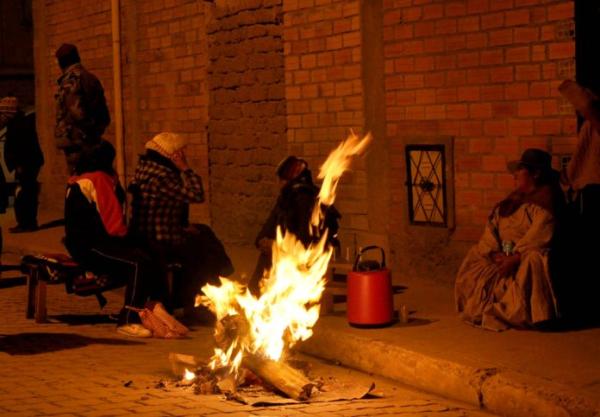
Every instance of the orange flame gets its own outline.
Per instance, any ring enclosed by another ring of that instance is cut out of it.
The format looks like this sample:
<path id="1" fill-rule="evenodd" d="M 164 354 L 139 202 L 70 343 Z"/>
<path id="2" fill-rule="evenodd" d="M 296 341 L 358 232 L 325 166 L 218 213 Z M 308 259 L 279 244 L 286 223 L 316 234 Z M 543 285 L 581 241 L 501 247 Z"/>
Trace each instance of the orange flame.
<path id="1" fill-rule="evenodd" d="M 200 302 L 208 306 L 215 314 L 218 321 L 228 316 L 241 316 L 248 326 L 246 334 L 237 335 L 225 349 L 217 348 L 210 364 L 212 368 L 227 367 L 235 373 L 242 362 L 244 352 L 259 354 L 273 360 L 280 360 L 285 349 L 293 346 L 296 342 L 308 339 L 312 336 L 312 328 L 319 318 L 320 307 L 319 302 L 325 286 L 325 274 L 333 249 L 327 245 L 327 232 L 320 236 L 318 241 L 306 247 L 291 233 L 283 234 L 278 227 L 276 239 L 272 248 L 272 267 L 263 278 L 262 295 L 258 298 L 251 294 L 243 285 L 225 278 L 220 278 L 221 283 L 219 287 L 207 284 L 202 289 L 204 296 L 200 298 Z M 336 189 L 341 176 L 349 167 L 353 156 L 363 152 L 372 139 L 370 134 L 360 140 L 353 132 L 348 139 L 340 144 L 329 156 L 321 168 L 318 178 L 322 179 L 322 186 L 316 202 L 311 223 L 317 227 L 322 223 L 321 204 L 330 205 L 334 202 Z"/>

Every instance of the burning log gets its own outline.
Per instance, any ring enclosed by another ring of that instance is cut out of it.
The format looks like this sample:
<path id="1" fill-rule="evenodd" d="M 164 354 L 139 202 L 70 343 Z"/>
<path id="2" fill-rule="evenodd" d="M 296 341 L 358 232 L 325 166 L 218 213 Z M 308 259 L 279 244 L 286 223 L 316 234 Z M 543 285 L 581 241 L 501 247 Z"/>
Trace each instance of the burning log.
<path id="1" fill-rule="evenodd" d="M 305 401 L 310 398 L 314 384 L 299 371 L 293 368 L 283 361 L 275 361 L 251 354 L 246 353 L 241 363 L 264 381 L 294 400 Z"/>

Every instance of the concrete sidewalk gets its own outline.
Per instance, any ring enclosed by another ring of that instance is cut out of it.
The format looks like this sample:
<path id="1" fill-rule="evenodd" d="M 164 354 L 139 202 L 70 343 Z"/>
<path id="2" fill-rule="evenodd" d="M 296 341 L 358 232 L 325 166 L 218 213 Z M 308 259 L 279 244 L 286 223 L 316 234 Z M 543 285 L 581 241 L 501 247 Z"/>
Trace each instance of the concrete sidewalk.
<path id="1" fill-rule="evenodd" d="M 397 324 L 387 328 L 367 330 L 352 328 L 346 322 L 343 304 L 337 304 L 335 315 L 321 317 L 312 338 L 300 347 L 304 352 L 323 358 L 336 361 L 353 368 L 391 378 L 423 390 L 479 406 L 498 414 L 510 416 L 600 416 L 600 335 L 600 328 L 559 332 L 509 331 L 498 333 L 481 330 L 462 323 L 454 313 L 452 288 L 424 280 L 400 282 L 406 288 L 396 296 L 395 305 L 406 304 L 411 312 L 409 324 Z M 5 257 L 40 251 L 64 251 L 60 242 L 64 232 L 61 226 L 32 233 L 13 235 L 7 233 L 5 220 Z M 228 248 L 236 267 L 236 277 L 252 272 L 256 253 L 250 248 Z M 40 215 L 41 223 L 56 219 L 57 215 Z"/>

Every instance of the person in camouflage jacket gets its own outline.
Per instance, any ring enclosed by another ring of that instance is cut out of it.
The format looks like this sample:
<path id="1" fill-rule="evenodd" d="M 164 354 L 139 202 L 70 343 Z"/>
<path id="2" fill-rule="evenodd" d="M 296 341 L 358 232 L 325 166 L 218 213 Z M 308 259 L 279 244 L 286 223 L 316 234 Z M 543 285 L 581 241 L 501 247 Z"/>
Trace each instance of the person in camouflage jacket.
<path id="1" fill-rule="evenodd" d="M 133 194 L 132 207 L 132 216 L 129 229 L 131 235 L 143 244 L 162 261 L 164 267 L 170 263 L 176 262 L 182 265 L 182 282 L 176 283 L 171 300 L 164 300 L 164 293 L 162 298 L 169 307 L 193 307 L 195 295 L 203 284 L 210 281 L 215 283 L 218 275 L 226 276 L 233 272 L 233 267 L 221 243 L 207 225 L 189 225 L 189 203 L 200 203 L 204 201 L 204 191 L 201 178 L 187 164 L 184 152 L 188 142 L 185 137 L 172 133 L 160 133 L 146 144 L 146 153 L 140 157 L 133 180 L 128 190 Z"/>
<path id="2" fill-rule="evenodd" d="M 98 144 L 106 128 L 110 122 L 110 116 L 106 102 L 102 85 L 96 76 L 84 68 L 81 64 L 77 49 L 74 45 L 64 44 L 57 50 L 55 55 L 62 72 L 61 77 L 57 80 L 58 88 L 55 98 L 57 106 L 55 133 L 57 147 L 65 153 L 67 163 L 70 173 L 74 172 L 83 150 Z"/>

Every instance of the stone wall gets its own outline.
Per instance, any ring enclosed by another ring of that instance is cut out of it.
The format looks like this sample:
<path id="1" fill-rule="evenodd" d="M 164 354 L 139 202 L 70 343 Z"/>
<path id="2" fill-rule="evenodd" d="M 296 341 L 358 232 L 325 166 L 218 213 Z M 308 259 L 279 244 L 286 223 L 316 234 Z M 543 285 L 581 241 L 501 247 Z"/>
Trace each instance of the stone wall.
<path id="1" fill-rule="evenodd" d="M 281 0 L 259 1 L 217 1 L 213 10 L 213 19 L 208 29 L 209 49 L 208 78 L 210 98 L 209 117 L 209 139 L 210 182 L 212 191 L 211 212 L 212 223 L 218 235 L 228 243 L 247 245 L 254 241 L 255 236 L 274 202 L 278 191 L 274 169 L 286 152 L 286 104 L 284 98 L 284 80 Z"/>

